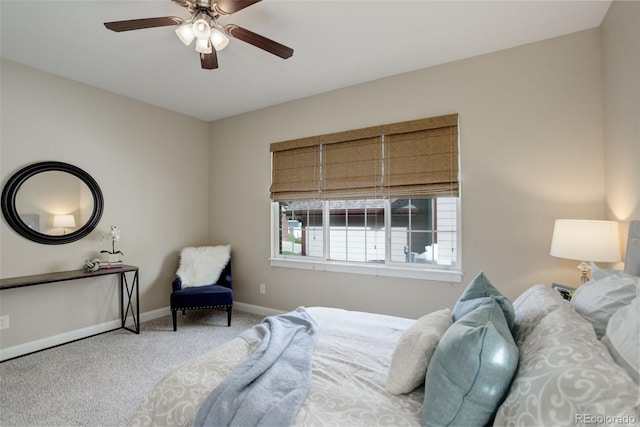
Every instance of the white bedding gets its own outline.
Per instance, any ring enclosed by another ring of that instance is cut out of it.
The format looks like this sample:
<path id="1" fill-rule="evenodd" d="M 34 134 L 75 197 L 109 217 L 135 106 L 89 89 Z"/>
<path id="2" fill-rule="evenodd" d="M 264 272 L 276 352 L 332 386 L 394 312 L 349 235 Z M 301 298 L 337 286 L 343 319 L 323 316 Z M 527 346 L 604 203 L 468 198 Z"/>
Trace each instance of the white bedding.
<path id="1" fill-rule="evenodd" d="M 614 423 L 637 424 L 640 419 L 640 389 L 624 366 L 618 365 L 603 343 L 597 339 L 593 325 L 575 311 L 574 306 L 546 285 L 534 285 L 513 302 L 515 318 L 514 337 L 520 352 L 519 364 L 506 398 L 496 410 L 495 426 L 515 426 L 566 425 L 587 424 L 608 425 Z M 409 394 L 394 395 L 386 391 L 385 385 L 394 350 L 404 331 L 415 325 L 416 320 L 368 313 L 316 307 L 306 309 L 318 323 L 318 334 L 312 358 L 312 375 L 309 393 L 294 423 L 298 426 L 348 426 L 371 425 L 416 426 L 421 424 L 424 395 L 424 387 L 419 387 Z M 238 337 L 186 364 L 163 379 L 134 413 L 128 423 L 132 426 L 191 426 L 201 404 L 210 393 L 252 350 L 258 342 Z M 626 263 L 635 275 L 640 267 L 640 221 L 631 223 Z M 634 338 L 637 344 L 637 325 L 628 325 L 623 321 L 607 326 L 607 335 L 612 327 L 623 328 L 612 335 L 616 342 Z M 429 401 L 441 399 L 451 400 L 453 396 L 436 393 Z M 636 373 L 640 360 L 630 358 Z M 640 299 L 640 286 L 634 296 Z M 627 297 L 624 303 L 633 304 Z"/>
<path id="2" fill-rule="evenodd" d="M 414 324 L 415 320 L 382 315 L 329 308 L 313 307 L 307 309 L 320 326 L 312 361 L 312 380 L 308 396 L 296 419 L 295 425 L 331 425 L 335 426 L 350 425 L 419 425 L 424 395 L 421 387 L 408 395 L 396 396 L 385 390 L 385 382 L 393 350 L 404 331 Z M 213 388 L 245 357 L 250 353 L 256 342 L 250 342 L 242 338 L 237 338 L 211 351 L 186 364 L 163 379 L 131 417 L 129 426 L 169 425 L 191 426 L 200 405 Z"/>

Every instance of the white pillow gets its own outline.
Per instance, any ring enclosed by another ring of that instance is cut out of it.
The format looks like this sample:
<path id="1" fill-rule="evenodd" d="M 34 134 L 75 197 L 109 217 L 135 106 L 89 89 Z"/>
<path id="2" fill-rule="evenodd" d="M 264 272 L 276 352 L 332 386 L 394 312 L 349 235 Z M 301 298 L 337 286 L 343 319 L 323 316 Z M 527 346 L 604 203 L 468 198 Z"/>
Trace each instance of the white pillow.
<path id="1" fill-rule="evenodd" d="M 222 271 L 230 259 L 231 248 L 229 244 L 224 246 L 187 247 L 182 250 L 180 256 L 180 264 L 176 274 L 182 280 L 182 288 L 211 285 L 216 283 Z"/>
<path id="2" fill-rule="evenodd" d="M 630 304 L 618 310 L 609 320 L 606 330 L 606 334 L 602 340 L 605 345 L 618 365 L 622 366 L 636 383 L 640 385 L 640 297 L 636 297 Z"/>
<path id="3" fill-rule="evenodd" d="M 452 323 L 451 309 L 446 308 L 428 314 L 420 318 L 408 329 L 403 333 L 394 350 L 391 361 L 386 381 L 386 388 L 390 393 L 397 394 L 409 393 L 424 382 L 428 365 L 442 336 Z"/>
<path id="4" fill-rule="evenodd" d="M 603 279 L 609 277 L 613 275 L 624 276 L 628 277 L 631 275 L 625 274 L 622 270 L 610 269 L 604 269 L 599 267 L 591 260 L 590 265 L 591 279 L 598 280 Z"/>
<path id="5" fill-rule="evenodd" d="M 604 336 L 609 318 L 617 311 L 621 308 L 629 304 L 636 296 L 637 291 L 640 284 L 640 278 L 629 276 L 623 276 L 614 275 L 598 280 L 592 280 L 580 286 L 575 292 L 571 300 L 576 312 L 592 323 L 598 339 L 600 339 Z"/>

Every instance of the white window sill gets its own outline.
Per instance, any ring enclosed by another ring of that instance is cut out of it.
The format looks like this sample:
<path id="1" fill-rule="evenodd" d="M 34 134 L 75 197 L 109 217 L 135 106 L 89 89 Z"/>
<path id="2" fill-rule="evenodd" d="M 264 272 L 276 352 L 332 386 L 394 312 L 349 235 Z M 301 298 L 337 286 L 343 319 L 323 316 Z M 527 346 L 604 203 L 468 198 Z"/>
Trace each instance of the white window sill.
<path id="1" fill-rule="evenodd" d="M 332 261 L 314 260 L 303 260 L 287 258 L 270 258 L 270 262 L 272 267 L 294 268 L 308 270 L 348 273 L 387 277 L 393 277 L 455 283 L 461 283 L 463 274 L 460 270 L 432 269 L 413 267 L 391 266 L 383 264 L 362 264 L 344 263 Z"/>

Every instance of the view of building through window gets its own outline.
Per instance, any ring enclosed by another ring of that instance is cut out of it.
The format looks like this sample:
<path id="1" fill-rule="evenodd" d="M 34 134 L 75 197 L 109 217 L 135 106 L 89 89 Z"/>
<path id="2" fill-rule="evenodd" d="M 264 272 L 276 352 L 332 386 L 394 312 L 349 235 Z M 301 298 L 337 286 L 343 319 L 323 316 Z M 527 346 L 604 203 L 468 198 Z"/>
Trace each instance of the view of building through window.
<path id="1" fill-rule="evenodd" d="M 430 199 L 363 200 L 297 201 L 279 203 L 279 255 L 287 257 L 305 257 L 335 261 L 370 263 L 398 263 L 448 265 L 457 265 L 457 198 L 434 198 Z"/>

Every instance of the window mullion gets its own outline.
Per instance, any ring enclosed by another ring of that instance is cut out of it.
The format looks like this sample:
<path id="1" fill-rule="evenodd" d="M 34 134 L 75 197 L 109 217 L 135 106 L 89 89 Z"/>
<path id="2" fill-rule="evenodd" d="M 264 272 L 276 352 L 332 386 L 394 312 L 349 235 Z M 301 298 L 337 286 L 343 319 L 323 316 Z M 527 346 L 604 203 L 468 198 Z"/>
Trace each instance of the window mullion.
<path id="1" fill-rule="evenodd" d="M 391 260 L 391 205 L 389 199 L 384 199 L 384 216 L 385 238 L 385 263 L 389 263 Z"/>
<path id="2" fill-rule="evenodd" d="M 412 258 L 413 246 L 412 242 L 413 238 L 413 226 L 412 222 L 413 218 L 412 199 L 408 199 L 408 209 L 407 213 L 408 217 L 408 223 L 407 244 L 408 248 L 407 257 L 405 262 L 410 263 L 412 262 Z"/>
<path id="3" fill-rule="evenodd" d="M 329 259 L 330 235 L 330 216 L 329 201 L 323 199 L 322 204 L 322 213 L 323 219 L 322 217 L 323 231 L 323 242 L 324 240 L 323 249 L 323 257 L 325 261 Z"/>

